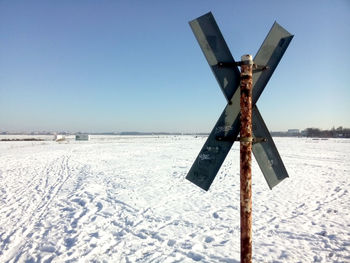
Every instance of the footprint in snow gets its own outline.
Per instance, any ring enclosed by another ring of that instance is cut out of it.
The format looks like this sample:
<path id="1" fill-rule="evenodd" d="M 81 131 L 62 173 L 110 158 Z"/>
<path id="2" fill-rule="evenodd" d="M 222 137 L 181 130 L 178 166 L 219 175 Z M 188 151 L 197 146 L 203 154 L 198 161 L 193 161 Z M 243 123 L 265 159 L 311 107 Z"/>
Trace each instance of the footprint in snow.
<path id="1" fill-rule="evenodd" d="M 98 232 L 94 232 L 94 233 L 89 234 L 90 237 L 99 238 L 99 233 Z"/>
<path id="2" fill-rule="evenodd" d="M 68 249 L 72 248 L 75 244 L 77 240 L 75 239 L 77 238 L 66 238 L 65 241 L 64 239 L 65 245 L 67 248 Z"/>
<path id="3" fill-rule="evenodd" d="M 324 230 L 320 232 L 315 233 L 318 235 L 324 236 L 324 238 L 327 234 L 328 233 Z"/>
<path id="4" fill-rule="evenodd" d="M 207 243 L 210 243 L 214 241 L 214 238 L 210 236 L 207 236 L 205 239 L 206 244 Z"/>
<path id="5" fill-rule="evenodd" d="M 167 245 L 171 247 L 173 247 L 176 243 L 176 241 L 171 239 L 169 241 L 168 239 Z"/>
<path id="6" fill-rule="evenodd" d="M 185 241 L 185 242 L 181 244 L 181 248 L 184 249 L 192 249 L 192 245 L 189 241 Z"/>
<path id="7" fill-rule="evenodd" d="M 202 256 L 199 254 L 192 252 L 190 252 L 186 255 L 194 261 L 198 261 L 196 262 L 201 261 L 203 260 L 203 256 Z"/>
<path id="8" fill-rule="evenodd" d="M 103 207 L 103 204 L 100 202 L 99 201 L 96 205 L 97 209 L 97 212 L 101 211 Z"/>
<path id="9" fill-rule="evenodd" d="M 85 200 L 78 198 L 73 199 L 72 201 L 77 203 L 78 204 L 83 207 L 86 205 L 86 201 L 83 201 Z"/>

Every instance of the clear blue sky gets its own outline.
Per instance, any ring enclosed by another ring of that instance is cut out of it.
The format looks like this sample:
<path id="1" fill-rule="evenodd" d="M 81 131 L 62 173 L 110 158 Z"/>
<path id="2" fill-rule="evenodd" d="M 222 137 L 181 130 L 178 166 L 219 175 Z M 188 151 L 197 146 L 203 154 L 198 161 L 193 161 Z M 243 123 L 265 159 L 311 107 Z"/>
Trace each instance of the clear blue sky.
<path id="1" fill-rule="evenodd" d="M 295 36 L 257 104 L 270 130 L 277 131 L 297 128 L 318 127 L 324 129 L 340 126 L 350 127 L 350 0 L 326 1 L 188 1 L 95 1 L 84 0 L 32 1 L 0 0 L 0 131 L 85 131 L 89 132 L 122 131 L 210 132 L 224 107 L 226 102 L 188 24 L 192 20 L 211 10 L 234 57 L 239 60 L 241 55 L 248 53 L 255 54 L 275 20 Z"/>

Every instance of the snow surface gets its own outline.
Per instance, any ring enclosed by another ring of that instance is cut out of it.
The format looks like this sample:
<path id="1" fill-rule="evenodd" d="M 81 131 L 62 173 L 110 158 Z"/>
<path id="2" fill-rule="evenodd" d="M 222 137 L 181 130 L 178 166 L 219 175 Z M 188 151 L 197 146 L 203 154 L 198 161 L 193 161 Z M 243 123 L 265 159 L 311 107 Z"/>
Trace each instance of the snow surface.
<path id="1" fill-rule="evenodd" d="M 31 142 L 0 142 L 0 262 L 224 262 L 239 262 L 239 145 L 235 144 L 209 191 L 205 192 L 187 181 L 185 177 L 206 138 L 190 136 L 92 136 L 91 141 L 79 142 L 72 140 L 61 143 L 51 141 Z M 254 262 L 350 262 L 350 140 L 342 139 L 316 140 L 301 138 L 274 138 L 290 177 L 270 191 L 255 161 L 253 165 L 253 252 Z"/>

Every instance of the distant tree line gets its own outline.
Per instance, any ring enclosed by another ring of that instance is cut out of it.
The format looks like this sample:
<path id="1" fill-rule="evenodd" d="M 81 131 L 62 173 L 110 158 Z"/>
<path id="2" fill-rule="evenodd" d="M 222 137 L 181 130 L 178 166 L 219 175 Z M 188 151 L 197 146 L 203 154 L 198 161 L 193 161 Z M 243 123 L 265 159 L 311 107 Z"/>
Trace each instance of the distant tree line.
<path id="1" fill-rule="evenodd" d="M 305 131 L 305 136 L 307 137 L 311 137 L 330 138 L 350 138 L 350 129 L 348 128 L 344 128 L 341 126 L 337 128 L 334 128 L 334 127 L 330 130 L 321 130 L 317 128 L 307 128 Z"/>

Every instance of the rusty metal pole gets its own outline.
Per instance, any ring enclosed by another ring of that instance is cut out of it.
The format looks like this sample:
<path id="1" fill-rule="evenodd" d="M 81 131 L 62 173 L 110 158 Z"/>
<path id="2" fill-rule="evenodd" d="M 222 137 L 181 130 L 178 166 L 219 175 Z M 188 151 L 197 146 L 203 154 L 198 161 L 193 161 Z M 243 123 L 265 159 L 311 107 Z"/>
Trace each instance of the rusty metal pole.
<path id="1" fill-rule="evenodd" d="M 241 58 L 240 102 L 241 113 L 240 118 L 240 208 L 241 230 L 241 263 L 252 263 L 252 191 L 251 187 L 252 183 L 251 168 L 252 142 L 253 142 L 252 135 L 252 79 L 253 61 L 251 55 L 243 55 Z"/>

